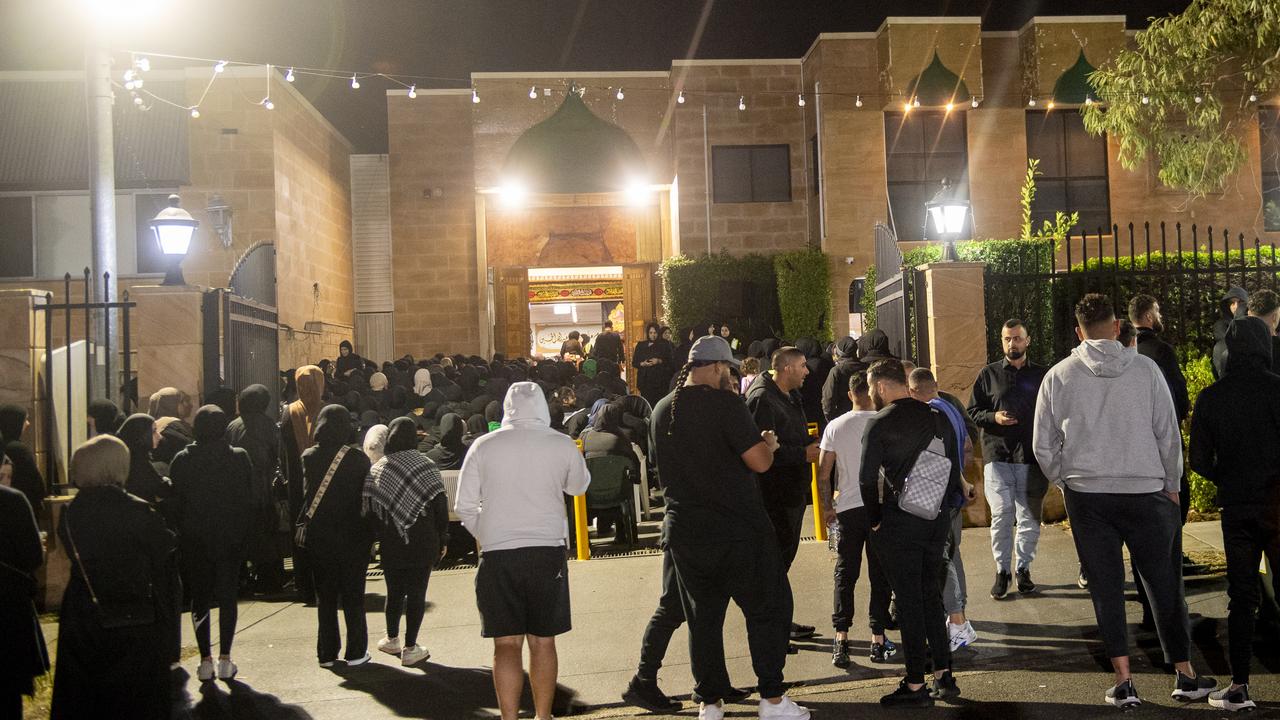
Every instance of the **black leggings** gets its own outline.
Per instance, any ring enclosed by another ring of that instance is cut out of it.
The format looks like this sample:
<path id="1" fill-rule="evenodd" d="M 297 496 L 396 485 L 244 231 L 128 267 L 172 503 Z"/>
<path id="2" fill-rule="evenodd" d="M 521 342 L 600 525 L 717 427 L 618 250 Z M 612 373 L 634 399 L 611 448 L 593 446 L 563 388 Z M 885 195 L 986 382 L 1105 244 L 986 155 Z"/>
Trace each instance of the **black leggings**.
<path id="1" fill-rule="evenodd" d="M 22 720 L 23 716 L 23 702 L 21 693 L 5 689 L 7 690 L 0 691 L 0 720 Z"/>
<path id="2" fill-rule="evenodd" d="M 238 559 L 225 559 L 213 560 L 195 556 L 187 558 L 187 577 L 190 587 L 192 607 L 191 614 L 197 643 L 202 657 L 211 657 L 210 608 L 216 600 L 219 611 L 219 646 L 221 655 L 230 655 L 238 617 L 237 599 L 240 568 L 244 561 Z"/>
<path id="3" fill-rule="evenodd" d="M 387 588 L 387 594 L 385 611 L 387 632 L 388 637 L 398 637 L 401 615 L 405 616 L 406 623 L 405 634 L 401 647 L 408 647 L 416 644 L 418 634 L 425 612 L 425 598 L 431 571 L 431 567 L 418 567 L 414 568 L 389 568 L 384 571 Z"/>

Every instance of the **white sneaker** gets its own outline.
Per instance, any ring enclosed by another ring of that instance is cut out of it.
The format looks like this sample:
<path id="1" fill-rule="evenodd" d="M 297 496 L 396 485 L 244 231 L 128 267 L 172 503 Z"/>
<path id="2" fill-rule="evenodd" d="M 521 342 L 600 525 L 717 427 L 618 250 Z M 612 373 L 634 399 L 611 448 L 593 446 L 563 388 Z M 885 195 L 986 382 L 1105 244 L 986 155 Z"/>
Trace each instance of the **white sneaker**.
<path id="1" fill-rule="evenodd" d="M 353 667 L 365 664 L 372 660 L 372 656 L 368 652 L 361 658 L 353 660 L 346 660 L 346 667 Z"/>
<path id="2" fill-rule="evenodd" d="M 214 680 L 215 676 L 215 665 L 212 659 L 203 659 L 200 664 L 197 671 L 197 677 L 200 682 L 209 682 Z"/>
<path id="3" fill-rule="evenodd" d="M 218 660 L 217 669 L 217 675 L 218 679 L 225 681 L 233 679 L 238 672 L 238 668 L 230 659 Z"/>
<path id="4" fill-rule="evenodd" d="M 430 658 L 430 653 L 428 649 L 417 644 L 404 648 L 401 654 L 401 664 L 406 667 L 413 666 Z"/>
<path id="5" fill-rule="evenodd" d="M 950 650 L 954 652 L 975 642 L 977 638 L 977 634 L 971 623 L 966 620 L 963 624 L 957 625 L 947 621 L 950 643 Z"/>
<path id="6" fill-rule="evenodd" d="M 723 720 L 724 716 L 723 701 L 712 704 L 705 703 L 700 703 L 699 708 L 698 720 Z"/>
<path id="7" fill-rule="evenodd" d="M 331 660 L 327 661 L 319 662 L 319 667 L 327 669 L 335 667 L 335 661 Z"/>
<path id="8" fill-rule="evenodd" d="M 784 694 L 776 705 L 763 699 L 759 701 L 759 716 L 760 720 L 771 719 L 800 720 L 808 720 L 811 716 L 809 709 L 797 704 Z"/>
<path id="9" fill-rule="evenodd" d="M 385 637 L 377 642 L 376 647 L 379 651 L 393 655 L 400 655 L 403 649 L 400 641 L 398 637 Z"/>

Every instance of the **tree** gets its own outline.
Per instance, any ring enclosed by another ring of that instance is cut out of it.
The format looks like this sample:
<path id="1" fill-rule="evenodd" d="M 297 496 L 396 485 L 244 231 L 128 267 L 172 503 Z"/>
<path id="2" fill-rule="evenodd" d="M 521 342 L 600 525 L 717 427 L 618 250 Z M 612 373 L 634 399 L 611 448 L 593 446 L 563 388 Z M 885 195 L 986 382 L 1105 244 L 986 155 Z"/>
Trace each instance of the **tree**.
<path id="1" fill-rule="evenodd" d="M 1194 0 L 1182 14 L 1154 19 L 1148 28 L 1135 34 L 1136 49 L 1124 50 L 1089 77 L 1102 103 L 1087 103 L 1083 110 L 1085 127 L 1094 134 L 1108 133 L 1119 141 L 1119 161 L 1130 170 L 1148 158 L 1158 162 L 1160 182 L 1198 197 L 1222 188 L 1226 180 L 1242 166 L 1246 157 L 1240 134 L 1251 126 L 1257 111 L 1257 100 L 1280 88 L 1280 3 L 1275 0 Z"/>

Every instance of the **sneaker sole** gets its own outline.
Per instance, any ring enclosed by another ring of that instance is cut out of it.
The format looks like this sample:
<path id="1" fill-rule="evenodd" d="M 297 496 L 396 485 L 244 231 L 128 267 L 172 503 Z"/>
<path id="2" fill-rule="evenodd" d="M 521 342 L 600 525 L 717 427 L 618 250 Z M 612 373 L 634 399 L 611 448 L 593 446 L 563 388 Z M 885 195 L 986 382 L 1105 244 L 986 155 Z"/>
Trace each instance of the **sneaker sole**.
<path id="1" fill-rule="evenodd" d="M 428 654 L 416 660 L 409 662 L 402 660 L 401 665 L 404 667 L 413 667 L 425 662 L 429 660 L 431 656 Z"/>
<path id="2" fill-rule="evenodd" d="M 1234 703 L 1225 699 L 1221 700 L 1216 700 L 1210 697 L 1209 704 L 1213 707 L 1231 712 L 1244 711 L 1251 711 L 1256 709 L 1256 704 L 1251 700 L 1241 703 Z"/>
<path id="3" fill-rule="evenodd" d="M 1171 697 L 1178 702 L 1196 702 L 1205 698 L 1217 688 L 1208 688 L 1208 689 L 1189 691 L 1176 690 L 1171 693 Z"/>
<path id="4" fill-rule="evenodd" d="M 395 656 L 399 656 L 404 648 L 394 649 L 394 650 L 389 647 L 386 648 L 376 648 L 381 652 L 391 655 Z"/>
<path id="5" fill-rule="evenodd" d="M 1104 695 L 1104 702 L 1123 711 L 1136 708 L 1142 705 L 1142 701 L 1137 698 L 1130 698 L 1122 701 L 1118 701 L 1113 698 Z"/>

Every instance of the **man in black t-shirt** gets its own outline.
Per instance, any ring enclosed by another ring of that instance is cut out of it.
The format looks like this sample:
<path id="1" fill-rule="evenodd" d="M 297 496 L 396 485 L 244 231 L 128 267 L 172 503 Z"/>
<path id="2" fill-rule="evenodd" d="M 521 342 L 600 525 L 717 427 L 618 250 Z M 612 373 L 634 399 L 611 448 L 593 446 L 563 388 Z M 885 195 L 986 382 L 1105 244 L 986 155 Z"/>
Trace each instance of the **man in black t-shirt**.
<path id="1" fill-rule="evenodd" d="M 690 656 L 696 696 L 702 703 L 700 717 L 716 720 L 723 717 L 722 701 L 731 692 L 723 648 L 723 623 L 729 600 L 734 600 L 745 617 L 752 662 L 757 674 L 761 718 L 809 718 L 809 712 L 784 696 L 783 669 L 785 664 L 791 604 L 770 520 L 766 514 L 754 473 L 769 469 L 778 444 L 772 433 L 761 433 L 740 398 L 725 389 L 731 366 L 738 366 L 727 343 L 719 337 L 704 337 L 695 342 L 674 393 L 660 401 L 653 415 L 654 448 L 667 495 L 662 539 L 678 581 L 680 599 L 689 623 Z"/>

